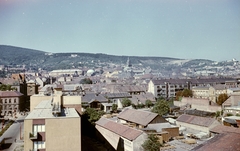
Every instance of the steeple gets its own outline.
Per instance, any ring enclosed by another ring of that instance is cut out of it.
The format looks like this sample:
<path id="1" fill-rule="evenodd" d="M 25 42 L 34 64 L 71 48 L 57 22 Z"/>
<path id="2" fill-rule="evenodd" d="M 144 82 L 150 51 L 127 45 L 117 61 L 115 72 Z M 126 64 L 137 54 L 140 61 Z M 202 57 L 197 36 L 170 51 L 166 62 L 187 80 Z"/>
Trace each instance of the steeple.
<path id="1" fill-rule="evenodd" d="M 127 62 L 127 67 L 132 67 L 132 65 L 130 61 L 129 56 Z"/>

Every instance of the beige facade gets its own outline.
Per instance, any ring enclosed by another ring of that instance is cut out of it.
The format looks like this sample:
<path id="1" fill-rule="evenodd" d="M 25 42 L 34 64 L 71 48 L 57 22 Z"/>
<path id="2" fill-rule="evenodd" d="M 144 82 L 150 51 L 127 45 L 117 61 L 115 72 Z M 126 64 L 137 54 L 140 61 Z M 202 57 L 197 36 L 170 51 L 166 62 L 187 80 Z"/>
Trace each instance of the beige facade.
<path id="1" fill-rule="evenodd" d="M 211 86 L 209 89 L 209 99 L 214 102 L 216 103 L 219 95 L 222 94 L 227 94 L 227 88 L 223 85 L 217 85 L 215 86 Z"/>
<path id="2" fill-rule="evenodd" d="M 25 118 L 24 123 L 24 151 L 35 150 L 39 150 L 43 151 L 47 150 L 54 151 L 64 151 L 68 150 L 75 151 L 81 151 L 81 120 L 79 115 L 74 108 L 62 108 L 59 113 L 55 114 L 55 109 L 52 108 L 51 101 L 43 101 Z"/>
<path id="3" fill-rule="evenodd" d="M 24 95 L 19 92 L 15 91 L 0 91 L 0 111 L 2 116 L 7 115 L 11 115 L 15 114 L 15 113 L 20 111 L 20 107 L 22 100 L 23 102 L 22 98 L 22 95 Z"/>
<path id="4" fill-rule="evenodd" d="M 194 99 L 195 98 L 209 99 L 209 87 L 193 87 L 192 89 Z"/>
<path id="5" fill-rule="evenodd" d="M 74 94 L 71 90 L 67 91 L 62 88 L 51 88 L 38 94 L 31 96 L 30 105 L 31 113 L 24 119 L 24 150 L 27 151 L 31 150 L 33 151 L 37 150 L 42 151 L 48 150 L 53 151 L 69 151 L 67 150 L 76 151 L 81 151 L 81 118 L 79 114 L 81 111 L 81 100 L 82 96 L 78 94 L 80 93 Z M 46 92 L 50 90 L 50 93 Z"/>
<path id="6" fill-rule="evenodd" d="M 58 102 L 64 106 L 62 107 L 66 107 L 75 108 L 79 114 L 80 112 L 81 114 L 81 108 L 82 96 L 80 95 L 76 95 L 74 94 L 70 95 L 63 92 L 62 88 L 55 88 L 53 93 L 50 95 L 47 93 L 43 93 L 32 95 L 30 98 L 30 111 L 32 111 L 41 101 L 46 100 L 53 100 L 57 103 Z M 58 95 L 58 96 L 55 95 L 59 94 Z"/>

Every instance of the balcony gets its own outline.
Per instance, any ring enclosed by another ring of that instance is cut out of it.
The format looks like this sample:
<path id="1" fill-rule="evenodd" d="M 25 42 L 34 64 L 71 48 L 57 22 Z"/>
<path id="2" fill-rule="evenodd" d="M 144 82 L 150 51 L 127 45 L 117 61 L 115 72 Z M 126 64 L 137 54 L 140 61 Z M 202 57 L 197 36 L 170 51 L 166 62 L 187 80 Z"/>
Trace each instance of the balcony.
<path id="1" fill-rule="evenodd" d="M 37 138 L 37 133 L 33 134 L 35 133 L 29 133 L 29 139 L 34 140 L 38 139 Z"/>
<path id="2" fill-rule="evenodd" d="M 47 149 L 31 149 L 28 151 L 45 151 Z"/>
<path id="3" fill-rule="evenodd" d="M 45 132 L 36 132 L 32 133 L 29 133 L 29 139 L 33 141 L 45 141 Z"/>

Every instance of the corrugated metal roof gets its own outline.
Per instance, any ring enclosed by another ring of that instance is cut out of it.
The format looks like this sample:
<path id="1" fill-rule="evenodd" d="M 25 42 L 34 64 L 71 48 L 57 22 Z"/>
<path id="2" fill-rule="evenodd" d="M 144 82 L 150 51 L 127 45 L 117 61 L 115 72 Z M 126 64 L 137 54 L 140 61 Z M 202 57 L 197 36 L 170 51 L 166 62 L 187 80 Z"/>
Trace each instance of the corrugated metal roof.
<path id="1" fill-rule="evenodd" d="M 115 122 L 107 119 L 106 118 L 102 118 L 100 119 L 95 123 L 98 125 L 115 133 L 127 139 L 132 141 L 133 140 L 134 140 L 143 133 L 142 131 L 135 129 L 129 127 Z"/>
<path id="2" fill-rule="evenodd" d="M 177 121 L 182 122 L 188 123 L 190 124 L 202 126 L 207 127 L 208 127 L 217 119 L 206 117 L 195 116 L 191 115 L 184 114 L 180 116 L 177 118 Z"/>
<path id="3" fill-rule="evenodd" d="M 146 111 L 142 111 L 133 109 L 127 109 L 125 110 L 118 115 L 118 118 L 121 119 L 132 122 L 138 124 L 145 126 L 149 124 L 152 120 L 158 116 L 158 114 Z"/>

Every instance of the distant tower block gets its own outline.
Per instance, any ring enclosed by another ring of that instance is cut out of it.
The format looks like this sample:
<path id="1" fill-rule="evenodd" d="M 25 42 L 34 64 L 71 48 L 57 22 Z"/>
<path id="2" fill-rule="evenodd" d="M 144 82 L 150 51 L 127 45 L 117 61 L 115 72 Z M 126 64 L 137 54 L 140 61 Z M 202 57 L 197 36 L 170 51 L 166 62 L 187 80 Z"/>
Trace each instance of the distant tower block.
<path id="1" fill-rule="evenodd" d="M 132 65 L 130 61 L 129 56 L 127 62 L 127 67 L 132 67 Z"/>

